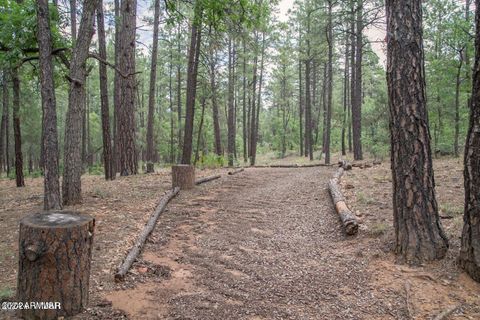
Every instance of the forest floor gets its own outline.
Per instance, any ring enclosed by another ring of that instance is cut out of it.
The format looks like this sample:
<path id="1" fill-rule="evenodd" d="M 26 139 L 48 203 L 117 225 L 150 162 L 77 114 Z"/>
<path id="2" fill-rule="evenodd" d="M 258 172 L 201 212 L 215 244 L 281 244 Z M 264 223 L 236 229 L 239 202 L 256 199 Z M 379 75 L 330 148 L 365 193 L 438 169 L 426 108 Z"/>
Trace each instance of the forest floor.
<path id="1" fill-rule="evenodd" d="M 345 237 L 326 187 L 335 167 L 291 168 L 250 168 L 234 176 L 226 176 L 227 169 L 197 171 L 198 177 L 221 173 L 222 178 L 183 192 L 173 199 L 159 220 L 142 253 L 123 283 L 113 282 L 113 274 L 164 192 L 170 187 L 169 173 L 165 168 L 154 174 L 120 178 L 112 182 L 103 181 L 102 177 L 88 176 L 84 178 L 84 204 L 73 209 L 94 215 L 96 219 L 95 242 L 92 264 L 90 308 L 74 319 L 380 319 L 430 319 L 453 306 L 457 307 L 450 319 L 480 319 L 480 286 L 458 270 L 456 263 L 462 226 L 463 195 L 462 162 L 458 159 L 441 159 L 434 162 L 439 206 L 443 224 L 450 239 L 450 249 L 447 257 L 441 261 L 414 267 L 396 264 L 391 250 L 393 242 L 391 179 L 388 163 L 361 169 L 357 167 L 343 175 L 342 185 L 349 204 L 361 221 L 359 235 L 352 237 Z M 42 179 L 28 179 L 26 188 L 19 190 L 14 187 L 14 181 L 0 180 L 0 300 L 14 294 L 16 280 L 18 223 L 23 215 L 42 209 Z M 283 163 L 300 163 L 298 158 L 286 158 Z M 13 316 L 0 310 L 0 319 Z"/>

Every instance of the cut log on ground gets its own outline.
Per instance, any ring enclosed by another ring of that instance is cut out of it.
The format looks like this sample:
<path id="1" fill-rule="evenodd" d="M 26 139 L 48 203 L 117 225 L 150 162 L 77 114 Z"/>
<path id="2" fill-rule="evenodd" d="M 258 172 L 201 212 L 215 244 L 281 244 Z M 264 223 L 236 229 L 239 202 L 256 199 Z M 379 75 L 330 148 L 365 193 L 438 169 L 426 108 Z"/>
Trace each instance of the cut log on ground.
<path id="1" fill-rule="evenodd" d="M 344 227 L 345 231 L 347 235 L 355 235 L 358 231 L 358 224 L 357 220 L 355 216 L 348 207 L 343 196 L 339 182 L 344 172 L 343 166 L 337 170 L 332 178 L 329 182 L 329 190 L 336 210 Z"/>
<path id="2" fill-rule="evenodd" d="M 197 180 L 195 183 L 197 185 L 204 183 L 221 178 L 221 176 L 219 175 L 215 175 L 213 176 L 205 177 Z"/>
<path id="3" fill-rule="evenodd" d="M 244 171 L 244 168 L 241 168 L 236 170 L 230 171 L 229 170 L 228 175 L 234 175 Z"/>
<path id="4" fill-rule="evenodd" d="M 156 209 L 145 226 L 140 235 L 137 239 L 134 245 L 129 252 L 127 256 L 123 262 L 118 269 L 114 279 L 118 282 L 123 280 L 126 274 L 138 256 L 147 238 L 154 228 L 160 215 L 165 209 L 169 201 L 179 193 L 180 189 L 178 187 L 169 191 L 163 196 L 158 205 Z"/>
<path id="5" fill-rule="evenodd" d="M 91 216 L 65 211 L 52 211 L 52 212 L 30 215 L 21 220 L 19 235 L 19 266 L 17 288 L 17 300 L 23 302 L 52 302 L 52 308 L 31 308 L 19 310 L 19 316 L 25 319 L 56 319 L 60 317 L 72 316 L 83 311 L 88 302 L 91 256 L 95 221 Z"/>
<path id="6" fill-rule="evenodd" d="M 283 164 L 275 165 L 260 165 L 250 166 L 250 168 L 301 168 L 320 167 L 329 167 L 333 165 L 329 164 L 326 164 L 320 163 L 318 164 L 307 164 L 303 165 L 293 164 L 287 164 L 281 165 Z"/>
<path id="7" fill-rule="evenodd" d="M 179 164 L 181 165 L 172 165 L 172 188 L 178 187 L 182 190 L 186 190 L 194 188 L 195 184 L 195 167 L 192 165 Z"/>

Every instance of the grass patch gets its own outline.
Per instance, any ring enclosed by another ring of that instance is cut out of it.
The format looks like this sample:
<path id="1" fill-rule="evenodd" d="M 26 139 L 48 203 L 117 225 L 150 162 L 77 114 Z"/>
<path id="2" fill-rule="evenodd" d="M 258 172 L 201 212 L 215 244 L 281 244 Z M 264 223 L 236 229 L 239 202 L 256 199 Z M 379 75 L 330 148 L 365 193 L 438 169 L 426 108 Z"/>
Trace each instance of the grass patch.
<path id="1" fill-rule="evenodd" d="M 439 207 L 440 211 L 445 215 L 452 216 L 456 216 L 463 215 L 464 211 L 464 207 L 460 205 L 456 205 L 447 203 L 448 204 L 440 204 Z"/>
<path id="2" fill-rule="evenodd" d="M 97 186 L 98 187 L 94 187 L 94 189 L 92 191 L 92 195 L 94 198 L 98 198 L 103 199 L 108 198 L 110 196 L 109 192 L 108 192 Z"/>
<path id="3" fill-rule="evenodd" d="M 358 192 L 356 195 L 357 200 L 359 203 L 367 205 L 374 204 L 376 203 L 374 199 L 366 195 L 362 192 Z"/>
<path id="4" fill-rule="evenodd" d="M 385 222 L 378 222 L 380 223 L 375 223 L 371 228 L 369 233 L 373 236 L 375 237 L 379 237 L 383 235 L 388 231 L 389 227 Z"/>
<path id="5" fill-rule="evenodd" d="M 4 288 L 0 288 L 0 300 L 3 300 L 12 297 L 14 294 L 13 290 L 11 288 L 5 287 Z"/>

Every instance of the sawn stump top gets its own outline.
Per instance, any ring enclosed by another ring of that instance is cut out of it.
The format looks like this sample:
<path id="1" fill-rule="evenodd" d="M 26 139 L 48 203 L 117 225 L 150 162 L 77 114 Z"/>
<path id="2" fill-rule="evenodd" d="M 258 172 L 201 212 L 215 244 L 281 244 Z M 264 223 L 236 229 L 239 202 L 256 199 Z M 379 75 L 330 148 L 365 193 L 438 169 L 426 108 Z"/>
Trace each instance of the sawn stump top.
<path id="1" fill-rule="evenodd" d="M 90 216 L 85 214 L 81 214 L 71 211 L 50 211 L 52 212 L 40 213 L 35 213 L 27 216 L 21 220 L 21 224 L 39 228 L 50 228 L 54 227 L 61 228 L 66 228 L 75 226 L 79 226 L 87 224 L 94 219 Z"/>

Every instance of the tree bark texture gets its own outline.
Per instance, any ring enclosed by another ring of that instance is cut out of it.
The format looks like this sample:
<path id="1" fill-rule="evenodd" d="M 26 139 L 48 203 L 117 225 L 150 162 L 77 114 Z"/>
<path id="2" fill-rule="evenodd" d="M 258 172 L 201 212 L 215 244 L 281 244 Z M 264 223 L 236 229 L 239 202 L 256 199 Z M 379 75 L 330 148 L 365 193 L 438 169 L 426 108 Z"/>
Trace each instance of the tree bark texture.
<path id="1" fill-rule="evenodd" d="M 192 155 L 192 147 L 194 119 L 195 103 L 197 84 L 197 79 L 199 58 L 201 41 L 201 28 L 202 10 L 200 1 L 195 3 L 195 12 L 191 29 L 191 39 L 189 52 L 188 65 L 187 90 L 186 109 L 184 133 L 184 139 L 182 157 L 182 164 L 190 164 Z"/>
<path id="2" fill-rule="evenodd" d="M 395 240 L 395 251 L 403 261 L 415 264 L 424 261 L 439 259 L 444 257 L 448 248 L 448 241 L 443 229 L 438 215 L 431 155 L 429 126 L 426 106 L 423 46 L 422 17 L 421 1 L 401 0 L 386 0 L 387 22 L 387 78 L 389 101 L 391 140 L 391 161 L 393 181 L 393 197 Z"/>
<path id="3" fill-rule="evenodd" d="M 17 288 L 17 297 L 18 301 L 60 302 L 62 308 L 49 310 L 35 309 L 25 309 L 20 311 L 20 315 L 25 319 L 56 319 L 62 316 L 72 316 L 81 312 L 87 305 L 89 297 L 89 285 L 91 257 L 95 220 L 87 215 L 81 215 L 73 212 L 53 211 L 46 213 L 38 213 L 27 216 L 20 222 L 19 243 L 19 266 Z"/>
<path id="4" fill-rule="evenodd" d="M 233 64 L 235 52 L 234 46 L 231 39 L 229 39 L 228 46 L 228 122 L 227 120 L 228 133 L 227 137 L 228 143 L 228 166 L 231 167 L 233 166 L 234 158 L 235 138 L 234 125 L 235 127 L 234 106 L 234 77 Z"/>
<path id="5" fill-rule="evenodd" d="M 101 104 L 102 137 L 103 139 L 103 155 L 105 175 L 105 180 L 114 180 L 116 177 L 115 163 L 113 159 L 110 126 L 109 104 L 108 95 L 108 82 L 106 65 L 102 63 L 99 63 L 100 96 Z M 107 60 L 106 42 L 105 35 L 104 10 L 103 12 L 103 1 L 101 0 L 98 3 L 97 14 L 98 42 L 100 59 Z"/>
<path id="6" fill-rule="evenodd" d="M 13 127 L 14 135 L 15 157 L 16 186 L 21 187 L 25 186 L 23 170 L 23 165 L 22 142 L 21 136 L 20 117 L 19 113 L 20 111 L 20 81 L 17 68 L 12 69 L 13 98 Z"/>
<path id="7" fill-rule="evenodd" d="M 120 35 L 120 47 L 119 68 L 125 76 L 120 79 L 120 109 L 118 115 L 117 127 L 118 145 L 119 169 L 122 176 L 137 174 L 138 170 L 137 165 L 137 155 L 135 141 L 135 72 L 136 20 L 136 0 L 123 0 L 121 3 L 121 14 L 122 12 Z"/>
<path id="8" fill-rule="evenodd" d="M 158 43 L 159 26 L 160 8 L 160 0 L 155 0 L 154 5 L 154 27 L 153 31 L 152 54 L 150 74 L 149 94 L 148 107 L 147 130 L 147 148 L 146 152 L 147 168 L 147 173 L 151 173 L 154 172 L 154 163 L 155 152 L 154 148 L 153 127 L 154 118 L 155 96 L 155 90 L 157 67 Z"/>
<path id="9" fill-rule="evenodd" d="M 69 101 L 66 119 L 65 131 L 64 162 L 63 182 L 62 187 L 63 203 L 66 205 L 72 205 L 80 203 L 82 198 L 81 191 L 82 157 L 82 131 L 85 132 L 82 128 L 85 105 L 86 77 L 87 73 L 86 68 L 86 62 L 89 52 L 89 48 L 94 31 L 93 27 L 95 16 L 95 10 L 98 5 L 98 0 L 86 0 L 83 5 L 83 12 L 80 24 L 79 34 L 76 40 L 72 58 L 70 64 L 69 77 L 70 84 L 69 93 Z"/>
<path id="10" fill-rule="evenodd" d="M 214 140 L 215 152 L 217 156 L 221 156 L 223 154 L 221 140 L 221 134 L 219 122 L 219 114 L 217 98 L 216 68 L 216 64 L 217 58 L 215 48 L 214 50 L 213 45 L 211 42 L 210 46 L 211 46 L 210 54 L 211 52 L 210 73 L 211 96 L 212 108 L 212 115 L 214 131 Z"/>
<path id="11" fill-rule="evenodd" d="M 191 189 L 195 186 L 195 167 L 192 165 L 179 164 L 181 165 L 176 165 L 172 166 L 172 187 L 174 188 L 178 187 L 182 190 L 186 190 Z"/>
<path id="12" fill-rule="evenodd" d="M 8 140 L 6 127 L 7 129 L 8 125 L 7 126 L 8 119 L 8 106 L 9 100 L 8 91 L 6 71 L 3 71 L 2 84 L 2 116 L 0 126 L 0 173 L 4 170 L 7 161 L 5 156 L 6 142 Z"/>
<path id="13" fill-rule="evenodd" d="M 363 50 L 363 0 L 359 0 L 357 7 L 356 30 L 356 34 L 355 41 L 356 39 L 355 52 L 355 75 L 354 88 L 355 92 L 353 96 L 352 105 L 353 148 L 354 158 L 356 160 L 363 160 L 361 135 L 362 136 L 361 116 L 362 100 L 362 72 Z"/>
<path id="14" fill-rule="evenodd" d="M 37 36 L 39 48 L 39 75 L 41 86 L 42 108 L 43 112 L 42 121 L 42 146 L 44 181 L 44 210 L 57 209 L 61 209 L 61 201 L 59 179 L 58 140 L 57 127 L 56 104 L 54 86 L 53 68 L 51 51 L 52 45 L 48 4 L 48 0 L 37 0 Z"/>
<path id="15" fill-rule="evenodd" d="M 480 155 L 478 151 L 480 147 L 480 0 L 475 0 L 476 10 L 475 16 L 476 28 L 474 68 L 472 78 L 472 95 L 471 99 L 469 125 L 465 147 L 464 160 L 464 180 L 465 194 L 464 223 L 459 260 L 459 265 L 475 280 L 480 282 Z"/>

